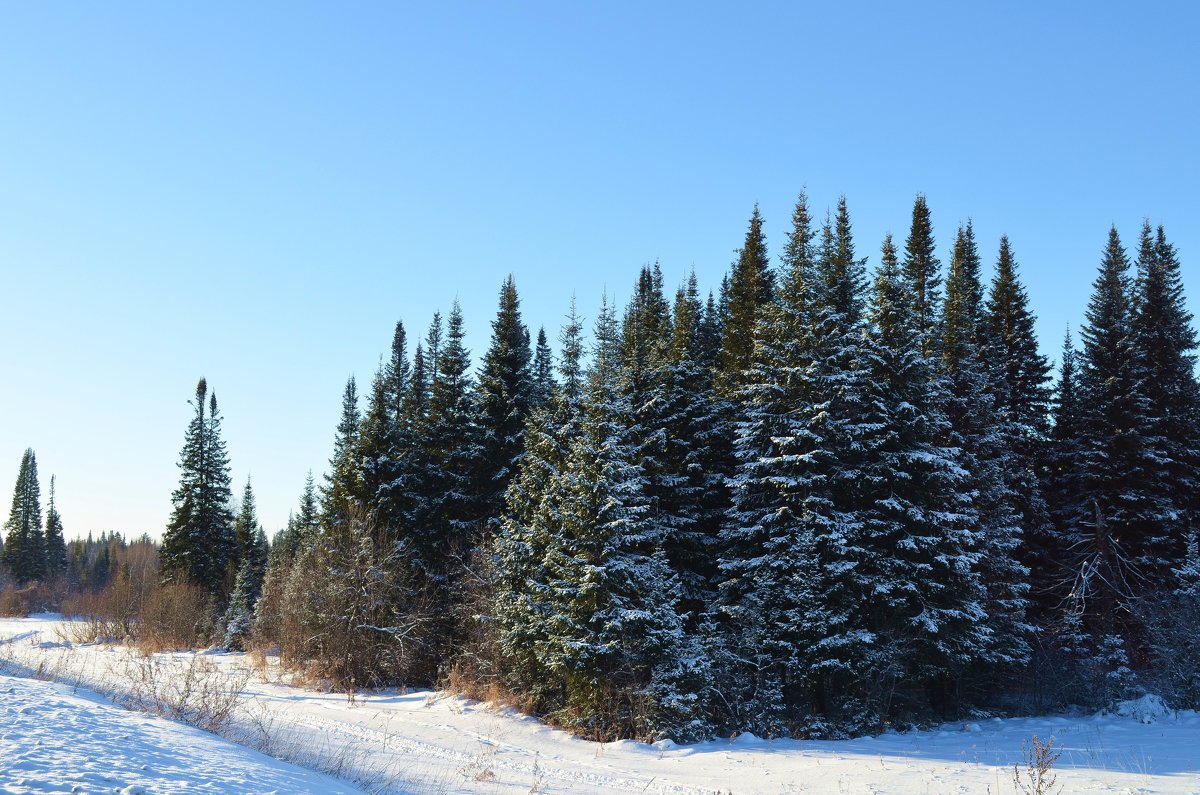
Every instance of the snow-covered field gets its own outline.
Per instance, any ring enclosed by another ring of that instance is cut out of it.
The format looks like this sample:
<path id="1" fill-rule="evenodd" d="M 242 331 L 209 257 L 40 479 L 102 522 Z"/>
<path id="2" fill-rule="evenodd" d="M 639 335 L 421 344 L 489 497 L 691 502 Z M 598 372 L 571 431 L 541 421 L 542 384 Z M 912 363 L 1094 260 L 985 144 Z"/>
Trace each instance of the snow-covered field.
<path id="1" fill-rule="evenodd" d="M 243 691 L 221 733 L 250 747 L 358 782 L 364 790 L 415 793 L 787 793 L 1013 794 L 1013 765 L 1022 759 L 1022 741 L 1053 736 L 1064 753 L 1055 768 L 1062 793 L 1200 795 L 1200 713 L 1163 714 L 1150 706 L 1139 716 L 1044 717 L 949 724 L 941 729 L 843 741 L 763 741 L 749 736 L 682 747 L 621 742 L 603 744 L 580 740 L 509 711 L 431 692 L 387 691 L 348 697 L 299 689 L 253 672 L 243 654 L 161 654 L 147 660 L 127 648 L 65 643 L 56 617 L 0 620 L 0 664 L 11 674 L 53 676 L 63 685 L 6 676 L 0 679 L 0 792 L 82 791 L 113 792 L 132 785 L 154 793 L 201 789 L 213 792 L 353 792 L 354 787 L 269 759 L 213 735 L 114 707 L 75 688 L 86 688 L 124 702 L 133 697 L 164 712 L 203 691 L 219 706 L 222 694 Z"/>
<path id="2" fill-rule="evenodd" d="M 134 795 L 203 791 L 227 793 L 348 793 L 360 791 L 352 785 L 266 756 L 203 731 L 151 716 L 115 707 L 102 698 L 83 692 L 74 693 L 69 685 L 0 675 L 0 792 L 9 793 L 83 792 Z"/>

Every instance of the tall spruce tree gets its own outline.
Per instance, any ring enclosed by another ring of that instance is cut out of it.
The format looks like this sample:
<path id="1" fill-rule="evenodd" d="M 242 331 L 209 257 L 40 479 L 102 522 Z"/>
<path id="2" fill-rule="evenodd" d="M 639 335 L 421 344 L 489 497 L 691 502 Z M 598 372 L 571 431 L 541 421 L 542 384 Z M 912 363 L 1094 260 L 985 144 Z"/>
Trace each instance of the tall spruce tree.
<path id="1" fill-rule="evenodd" d="M 751 217 L 744 243 L 722 289 L 723 340 L 720 361 L 721 383 L 726 390 L 735 391 L 741 383 L 741 372 L 750 366 L 753 353 L 754 335 L 761 309 L 767 305 L 773 294 L 773 274 L 770 267 L 762 218 L 756 203 Z"/>
<path id="2" fill-rule="evenodd" d="M 713 367 L 715 349 L 706 338 L 704 306 L 701 302 L 694 272 L 677 292 L 672 313 L 672 332 L 662 392 L 665 444 L 661 459 L 665 488 L 659 496 L 660 515 L 672 516 L 673 526 L 663 545 L 669 561 L 680 580 L 682 595 L 679 605 L 689 630 L 693 632 L 714 601 L 718 579 L 719 536 L 729 502 L 726 480 L 732 472 L 732 430 L 727 403 L 716 394 Z"/>
<path id="3" fill-rule="evenodd" d="M 992 380 L 997 367 L 985 330 L 981 265 L 971 222 L 956 234 L 947 281 L 943 315 L 941 319 L 943 365 L 948 378 L 948 398 L 946 410 L 950 428 L 949 444 L 958 448 L 970 480 L 965 486 L 971 500 L 972 519 L 979 531 L 979 572 L 986 591 L 985 608 L 990 633 L 986 663 L 1014 667 L 1027 661 L 1030 651 L 1025 621 L 1028 571 L 1020 564 L 1022 532 L 1016 483 L 1022 482 L 1023 466 L 1012 452 L 1011 443 L 1020 434 L 998 407 Z"/>
<path id="4" fill-rule="evenodd" d="M 1044 562 L 1044 567 L 1034 568 L 1031 572 L 1035 603 L 1042 609 L 1048 610 L 1060 604 L 1071 587 L 1074 574 L 1069 553 L 1071 547 L 1081 542 L 1081 528 L 1086 518 L 1086 498 L 1083 468 L 1079 465 L 1084 455 L 1084 409 L 1077 352 L 1069 329 L 1065 335 L 1059 363 L 1059 374 L 1052 398 L 1052 425 L 1043 463 L 1043 481 L 1053 529 L 1043 548 L 1039 547 L 1037 552 Z"/>
<path id="5" fill-rule="evenodd" d="M 64 535 L 62 520 L 56 505 L 56 479 L 52 474 L 50 488 L 50 495 L 45 524 L 45 541 L 46 549 L 45 578 L 52 579 L 63 576 L 67 572 L 68 558 Z"/>
<path id="6" fill-rule="evenodd" d="M 730 636 L 726 648 L 746 650 L 733 656 L 732 695 L 745 715 L 733 717 L 737 727 L 774 737 L 787 732 L 813 708 L 819 684 L 813 680 L 811 653 L 831 628 L 824 612 L 816 536 L 830 503 L 820 478 L 832 452 L 820 448 L 830 440 L 812 429 L 818 392 L 827 373 L 815 365 L 827 362 L 814 348 L 818 340 L 826 344 L 830 358 L 844 352 L 840 344 L 853 339 L 861 316 L 861 301 L 842 307 L 832 305 L 836 290 L 826 290 L 823 276 L 834 282 L 836 247 L 832 225 L 826 225 L 819 266 L 805 198 L 802 194 L 793 215 L 793 226 L 785 252 L 785 270 L 777 302 L 765 310 L 757 328 L 753 363 L 738 397 L 740 406 L 734 446 L 738 466 L 729 482 L 732 499 L 728 522 L 722 534 L 724 580 L 721 597 Z M 835 398 L 826 405 L 829 427 L 840 431 L 842 414 Z M 830 336 L 814 333 L 819 321 Z"/>
<path id="7" fill-rule="evenodd" d="M 596 342 L 589 379 L 589 400 L 579 433 L 569 448 L 561 488 L 560 544 L 547 564 L 551 630 L 536 650 L 550 672 L 561 678 L 566 710 L 588 719 L 616 697 L 622 721 L 648 733 L 659 733 L 668 725 L 675 726 L 682 716 L 671 715 L 678 693 L 670 692 L 669 682 L 680 665 L 683 633 L 675 607 L 679 589 L 662 553 L 656 523 L 650 521 L 644 481 L 622 425 L 631 411 L 620 387 L 620 338 L 613 315 L 602 312 L 597 325 Z M 649 720 L 640 727 L 631 705 L 636 701 L 651 701 Z M 634 697 L 628 701 L 618 695 L 624 689 Z"/>
<path id="8" fill-rule="evenodd" d="M 431 349 L 439 349 L 429 388 L 428 410 L 420 433 L 421 459 L 426 469 L 421 492 L 422 504 L 416 507 L 414 548 L 423 569 L 440 586 L 447 585 L 448 567 L 453 556 L 466 556 L 480 539 L 482 513 L 474 488 L 480 451 L 470 372 L 470 355 L 464 344 L 463 316 L 456 300 L 449 316 L 444 342 L 431 336 Z"/>
<path id="9" fill-rule="evenodd" d="M 539 328 L 534 354 L 532 369 L 532 391 L 531 408 L 536 408 L 544 406 L 548 403 L 556 387 L 554 372 L 554 358 L 544 328 Z"/>
<path id="10" fill-rule="evenodd" d="M 481 455 L 477 472 L 477 484 L 483 521 L 494 528 L 503 511 L 504 494 L 517 471 L 519 460 L 523 453 L 525 425 L 535 398 L 535 386 L 531 365 L 530 335 L 521 318 L 519 299 L 514 279 L 510 274 L 501 286 L 498 312 L 492 323 L 492 340 L 484 358 L 476 393 L 477 417 Z M 539 341 L 544 345 L 544 334 Z"/>
<path id="11" fill-rule="evenodd" d="M 1030 569 L 1031 607 L 1041 611 L 1049 606 L 1042 597 L 1047 594 L 1049 572 L 1054 568 L 1049 510 L 1038 474 L 1045 456 L 1049 427 L 1051 390 L 1049 361 L 1040 353 L 1034 329 L 1035 319 L 1028 306 L 1028 296 L 1019 279 L 1017 266 L 1007 236 L 1002 236 L 996 267 L 983 316 L 984 338 L 990 349 L 993 362 L 990 390 L 1000 419 L 1008 430 L 1007 443 L 1014 458 L 1010 470 L 1010 485 L 1016 491 L 1023 535 L 1022 562 Z"/>
<path id="12" fill-rule="evenodd" d="M 1146 574 L 1143 569 L 1161 506 L 1148 486 L 1155 466 L 1143 373 L 1139 369 L 1133 344 L 1129 261 L 1115 226 L 1110 231 L 1081 334 L 1083 345 L 1078 389 L 1080 393 L 1079 454 L 1066 480 L 1079 486 L 1064 532 L 1071 541 L 1069 566 L 1074 578 L 1069 585 L 1071 618 L 1089 639 L 1088 650 L 1094 658 L 1083 661 L 1117 685 L 1103 689 L 1103 697 L 1121 696 L 1126 689 L 1129 641 L 1135 631 L 1128 608 L 1139 594 Z"/>
<path id="13" fill-rule="evenodd" d="M 940 273 L 940 262 L 937 257 L 930 212 L 924 194 L 918 194 L 914 202 L 910 231 L 905 244 L 905 255 L 903 261 L 904 276 L 912 285 L 915 318 L 923 352 L 927 355 L 931 354 L 936 343 L 937 332 L 935 327 L 940 311 L 942 277 Z"/>
<path id="14" fill-rule="evenodd" d="M 1170 572 L 1183 559 L 1189 530 L 1196 523 L 1200 489 L 1200 388 L 1195 373 L 1197 337 L 1184 297 L 1179 260 L 1160 225 L 1155 234 L 1147 221 L 1142 230 L 1131 318 L 1131 342 L 1139 371 L 1138 378 L 1144 395 L 1147 443 L 1152 447 L 1145 486 L 1156 506 L 1139 562 L 1149 586 L 1164 592 L 1176 588 Z"/>
<path id="15" fill-rule="evenodd" d="M 179 486 L 172 495 L 173 512 L 163 537 L 161 556 L 164 579 L 169 582 L 184 580 L 200 586 L 215 594 L 222 588 L 228 569 L 237 562 L 239 548 L 232 511 L 228 455 L 220 431 L 221 421 L 215 393 L 209 394 L 206 379 L 200 378 L 193 403 L 194 414 L 187 429 L 179 464 L 181 473 Z"/>
<path id="16" fill-rule="evenodd" d="M 955 686 L 960 677 L 987 657 L 988 631 L 983 603 L 985 596 L 979 577 L 979 535 L 972 506 L 969 479 L 958 449 L 947 444 L 951 428 L 944 409 L 950 397 L 938 363 L 920 351 L 929 334 L 918 310 L 916 273 L 909 267 L 901 271 L 889 239 L 886 243 L 872 299 L 869 414 L 864 425 L 871 433 L 861 442 L 867 457 L 857 476 L 866 487 L 866 508 L 860 517 L 873 554 L 868 555 L 875 591 L 867 599 L 874 629 L 873 659 L 880 666 L 872 676 L 887 684 L 891 711 L 898 715 L 949 715 L 958 708 Z"/>
<path id="17" fill-rule="evenodd" d="M 547 562 L 560 545 L 561 489 L 568 449 L 579 431 L 582 391 L 582 327 L 573 299 L 567 321 L 560 332 L 562 389 L 553 391 L 549 403 L 532 411 L 526 429 L 526 453 L 506 494 L 506 512 L 494 541 L 495 563 L 495 585 L 492 612 L 499 635 L 500 646 L 510 666 L 508 674 L 510 687 L 534 697 L 540 710 L 556 708 L 561 692 L 558 679 L 534 650 L 547 639 L 551 628 L 549 616 L 554 607 L 549 599 Z"/>
<path id="18" fill-rule="evenodd" d="M 3 562 L 14 579 L 21 584 L 39 580 L 44 576 L 46 565 L 46 544 L 42 526 L 42 514 L 36 457 L 32 449 L 28 448 L 23 454 L 13 495 L 9 517 L 4 526 Z"/>
<path id="19" fill-rule="evenodd" d="M 329 461 L 329 470 L 326 474 L 321 496 L 322 523 L 326 532 L 334 537 L 346 532 L 350 518 L 361 507 L 362 491 L 361 469 L 357 455 L 359 442 L 361 417 L 355 378 L 352 374 L 347 380 L 342 397 L 341 415 L 336 431 L 333 455 Z"/>

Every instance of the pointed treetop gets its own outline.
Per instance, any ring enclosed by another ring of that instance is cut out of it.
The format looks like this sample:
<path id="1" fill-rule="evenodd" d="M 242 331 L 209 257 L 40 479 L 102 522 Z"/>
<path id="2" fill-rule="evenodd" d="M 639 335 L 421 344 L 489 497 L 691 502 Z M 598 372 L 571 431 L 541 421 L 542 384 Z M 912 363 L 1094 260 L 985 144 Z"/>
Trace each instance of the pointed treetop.
<path id="1" fill-rule="evenodd" d="M 940 303 L 940 288 L 941 284 L 940 263 L 935 253 L 935 243 L 930 213 L 924 194 L 918 194 L 914 203 L 910 231 L 906 241 L 903 265 L 905 277 L 914 286 L 914 311 L 920 333 L 927 337 L 933 334 Z M 929 343 L 922 344 L 928 356 L 930 350 Z"/>

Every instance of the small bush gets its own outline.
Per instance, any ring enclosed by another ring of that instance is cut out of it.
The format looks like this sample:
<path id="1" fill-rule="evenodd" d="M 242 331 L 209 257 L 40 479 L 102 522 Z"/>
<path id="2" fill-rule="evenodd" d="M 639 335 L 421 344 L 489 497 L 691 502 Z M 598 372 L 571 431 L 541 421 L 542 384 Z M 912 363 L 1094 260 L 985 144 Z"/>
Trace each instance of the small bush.
<path id="1" fill-rule="evenodd" d="M 145 654 L 194 648 L 205 643 L 208 626 L 211 622 L 212 611 L 207 592 L 197 586 L 189 584 L 168 584 L 152 590 L 143 605 L 138 617 L 135 635 L 139 649 Z"/>
<path id="2" fill-rule="evenodd" d="M 435 607 L 419 586 L 419 578 L 409 567 L 406 555 L 395 547 L 380 548 L 368 523 L 354 519 L 345 539 L 324 539 L 298 556 L 290 571 L 278 617 L 277 630 L 282 665 L 308 682 L 323 681 L 338 689 L 351 690 L 419 681 L 432 683 L 435 670 L 430 633 Z"/>

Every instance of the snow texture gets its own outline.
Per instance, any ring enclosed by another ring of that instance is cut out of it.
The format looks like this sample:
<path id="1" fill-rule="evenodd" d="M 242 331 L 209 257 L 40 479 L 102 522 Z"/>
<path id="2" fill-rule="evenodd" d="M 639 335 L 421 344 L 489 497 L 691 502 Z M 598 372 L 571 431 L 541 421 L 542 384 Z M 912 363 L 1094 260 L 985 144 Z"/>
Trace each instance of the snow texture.
<path id="1" fill-rule="evenodd" d="M 0 675 L 0 792 L 11 794 L 62 792 L 160 795 L 200 791 L 230 793 L 358 793 L 357 787 L 281 761 L 199 730 L 142 713 L 126 711 L 87 691 L 74 691 L 69 685 Z"/>
<path id="2" fill-rule="evenodd" d="M 371 791 L 411 793 L 487 793 L 491 795 L 657 793 L 770 793 L 1013 793 L 1012 765 L 1022 762 L 1022 743 L 1053 736 L 1063 754 L 1056 767 L 1063 793 L 1102 792 L 1131 795 L 1200 795 L 1200 713 L 1172 710 L 1146 699 L 1112 714 L 1006 719 L 977 719 L 925 731 L 886 734 L 843 741 L 769 741 L 749 734 L 691 745 L 585 742 L 514 712 L 434 692 L 391 690 L 356 694 L 355 698 L 291 687 L 273 671 L 266 681 L 252 679 L 245 692 L 243 708 L 225 733 L 289 759 L 339 772 Z M 193 791 L 232 793 L 359 792 L 353 786 L 280 762 L 203 732 L 117 707 L 64 685 L 4 676 L 0 681 L 0 794 L 57 791 L 167 793 Z M 60 620 L 48 617 L 0 620 L 0 666 L 25 673 L 39 666 L 66 681 L 108 693 L 120 693 L 119 671 L 138 654 L 125 648 L 63 643 L 56 632 Z M 202 653 L 228 675 L 248 666 L 245 654 Z M 188 659 L 178 653 L 157 658 Z"/>

